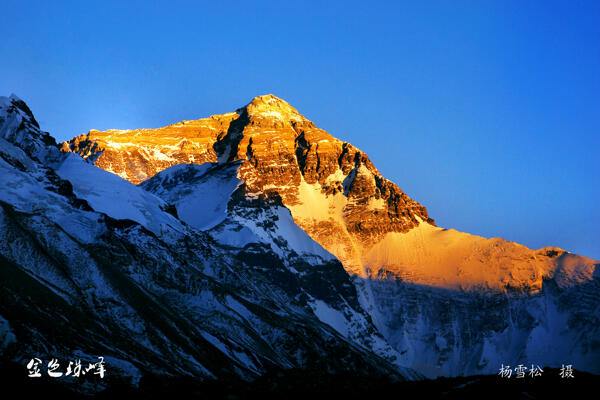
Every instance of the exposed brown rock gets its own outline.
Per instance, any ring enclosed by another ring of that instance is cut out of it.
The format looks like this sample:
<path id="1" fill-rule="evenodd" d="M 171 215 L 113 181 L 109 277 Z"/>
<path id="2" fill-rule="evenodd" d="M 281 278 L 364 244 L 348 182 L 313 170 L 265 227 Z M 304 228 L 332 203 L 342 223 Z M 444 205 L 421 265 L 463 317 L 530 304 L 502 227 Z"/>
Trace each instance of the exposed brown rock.
<path id="1" fill-rule="evenodd" d="M 595 261 L 554 248 L 535 250 L 497 238 L 489 239 L 435 227 L 424 206 L 411 199 L 392 182 L 383 177 L 364 153 L 350 144 L 337 139 L 317 127 L 286 102 L 272 95 L 256 97 L 248 105 L 233 112 L 195 121 L 185 121 L 158 129 L 91 131 L 62 144 L 63 151 L 73 151 L 97 165 L 137 184 L 166 168 L 183 163 L 226 162 L 242 160 L 237 174 L 245 182 L 241 187 L 246 198 L 277 199 L 290 209 L 295 222 L 315 240 L 339 259 L 349 273 L 374 277 L 391 276 L 414 283 L 464 289 L 540 291 L 544 279 L 558 276 L 562 286 L 567 286 L 588 278 L 594 269 Z"/>
<path id="2" fill-rule="evenodd" d="M 99 167 L 119 175 L 136 184 L 171 166 L 183 163 L 223 162 L 237 160 L 246 160 L 238 170 L 249 196 L 260 193 L 278 195 L 292 211 L 295 221 L 317 241 L 343 261 L 349 271 L 361 273 L 360 255 L 364 246 L 376 243 L 386 232 L 406 232 L 418 224 L 417 217 L 432 224 L 425 207 L 411 199 L 393 183 L 383 178 L 365 154 L 350 144 L 337 139 L 317 127 L 286 102 L 272 95 L 256 97 L 246 106 L 233 112 L 194 121 L 185 121 L 158 129 L 91 131 L 62 144 L 63 151 L 72 151 L 89 160 Z M 332 206 L 329 214 L 312 215 L 306 210 L 322 207 L 325 201 L 333 201 L 339 209 Z"/>

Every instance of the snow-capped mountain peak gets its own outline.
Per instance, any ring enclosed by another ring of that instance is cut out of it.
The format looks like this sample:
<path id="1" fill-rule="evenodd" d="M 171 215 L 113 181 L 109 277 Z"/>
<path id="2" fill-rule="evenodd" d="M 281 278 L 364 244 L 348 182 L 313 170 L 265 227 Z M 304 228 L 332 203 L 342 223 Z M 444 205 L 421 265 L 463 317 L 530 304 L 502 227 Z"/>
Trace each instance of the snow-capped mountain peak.
<path id="1" fill-rule="evenodd" d="M 253 260 L 256 246 L 271 251 L 279 257 L 319 264 L 327 260 L 307 238 L 341 262 L 356 289 L 360 309 L 365 310 L 384 339 L 399 355 L 399 365 L 409 366 L 429 375 L 493 372 L 501 362 L 559 364 L 560 357 L 570 357 L 591 371 L 598 367 L 598 322 L 599 318 L 598 262 L 553 247 L 536 250 L 498 238 L 489 239 L 436 227 L 424 206 L 410 198 L 395 184 L 384 178 L 364 152 L 318 128 L 282 100 L 270 95 L 258 97 L 235 112 L 192 121 L 185 121 L 162 128 L 124 131 L 89 132 L 63 144 L 63 149 L 79 154 L 97 166 L 140 185 L 179 208 L 184 221 Z M 334 325 L 340 320 L 335 312 L 322 313 L 320 319 Z M 284 262 L 281 267 L 292 273 L 303 268 Z M 199 168 L 175 167 L 180 164 L 201 164 Z M 325 308 L 312 301 L 317 314 Z M 569 297 L 585 299 L 574 303 Z"/>
<path id="2" fill-rule="evenodd" d="M 298 111 L 285 101 L 271 94 L 254 97 L 251 102 L 244 107 L 237 110 L 240 113 L 245 111 L 250 118 L 256 117 L 260 117 L 268 119 L 272 119 L 287 123 L 294 122 L 307 122 L 306 118 L 301 115 Z"/>

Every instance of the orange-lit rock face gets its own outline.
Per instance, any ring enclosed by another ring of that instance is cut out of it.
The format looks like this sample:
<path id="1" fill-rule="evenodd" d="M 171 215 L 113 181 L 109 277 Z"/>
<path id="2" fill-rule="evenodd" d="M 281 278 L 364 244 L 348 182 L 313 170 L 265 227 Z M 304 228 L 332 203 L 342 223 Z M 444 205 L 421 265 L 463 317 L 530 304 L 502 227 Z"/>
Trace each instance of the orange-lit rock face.
<path id="1" fill-rule="evenodd" d="M 251 103 L 235 112 L 194 121 L 187 121 L 157 129 L 93 131 L 63 143 L 63 150 L 75 152 L 91 160 L 99 167 L 116 174 L 136 184 L 171 166 L 183 163 L 225 162 L 236 160 L 246 160 L 238 170 L 248 196 L 261 194 L 280 196 L 284 204 L 290 208 L 296 222 L 316 240 L 341 260 L 349 271 L 363 274 L 361 256 L 364 246 L 376 243 L 386 232 L 405 232 L 417 225 L 417 217 L 432 224 L 424 207 L 411 199 L 394 184 L 382 177 L 364 153 L 348 143 L 342 142 L 314 125 L 283 100 L 271 95 L 256 97 Z"/>
<path id="2" fill-rule="evenodd" d="M 92 130 L 87 134 L 83 134 L 63 143 L 62 150 L 76 152 L 84 158 L 91 158 L 96 166 L 114 173 L 135 184 L 139 183 L 151 177 L 157 173 L 171 166 L 183 163 L 202 163 L 217 160 L 212 146 L 219 135 L 226 131 L 232 120 L 239 116 L 235 113 L 230 113 L 196 121 L 185 121 L 165 127 L 156 129 L 122 130 L 109 130 L 104 132 Z"/>
<path id="3" fill-rule="evenodd" d="M 259 96 L 246 106 L 233 112 L 195 121 L 185 121 L 162 128 L 125 131 L 112 130 L 104 132 L 92 131 L 64 143 L 63 150 L 76 152 L 96 165 L 136 184 L 171 166 L 183 163 L 226 162 L 245 159 L 238 171 L 246 196 L 278 196 L 290 210 L 296 223 L 316 241 L 342 261 L 348 272 L 364 276 L 396 276 L 406 281 L 457 289 L 480 288 L 498 290 L 514 288 L 526 291 L 539 291 L 544 278 L 552 277 L 562 266 L 563 260 L 580 267 L 565 275 L 568 282 L 575 275 L 590 275 L 595 268 L 592 260 L 568 254 L 559 249 L 556 254 L 530 250 L 523 246 L 500 239 L 488 239 L 435 227 L 425 208 L 411 199 L 393 183 L 383 178 L 365 154 L 350 144 L 337 139 L 317 127 L 286 102 L 272 95 Z"/>
<path id="4" fill-rule="evenodd" d="M 541 291 L 544 278 L 553 278 L 559 287 L 570 287 L 593 279 L 596 261 L 588 258 L 566 252 L 562 249 L 551 247 L 533 250 L 519 244 L 499 238 L 488 239 L 450 229 L 444 229 L 426 224 L 422 224 L 406 233 L 389 232 L 363 256 L 363 262 L 367 269 L 374 268 L 372 272 L 384 276 L 388 274 L 413 283 L 462 290 L 478 289 L 499 291 L 512 290 L 534 293 Z"/>

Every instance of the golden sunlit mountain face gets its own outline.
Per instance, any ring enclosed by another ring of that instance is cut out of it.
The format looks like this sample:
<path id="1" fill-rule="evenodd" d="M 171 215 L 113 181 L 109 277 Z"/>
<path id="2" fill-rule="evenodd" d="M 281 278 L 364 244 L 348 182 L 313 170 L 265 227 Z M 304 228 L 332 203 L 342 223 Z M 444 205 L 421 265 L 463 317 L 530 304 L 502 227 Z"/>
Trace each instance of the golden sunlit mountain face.
<path id="1" fill-rule="evenodd" d="M 410 198 L 393 183 L 382 176 L 365 154 L 355 147 L 334 137 L 316 126 L 285 101 L 273 95 L 255 97 L 249 104 L 235 111 L 198 120 L 184 121 L 158 129 L 91 131 L 62 144 L 63 151 L 72 151 L 92 161 L 97 166 L 137 184 L 174 165 L 242 161 L 237 174 L 243 182 L 246 196 L 277 196 L 290 210 L 295 222 L 315 240 L 340 260 L 349 273 L 364 277 L 395 276 L 406 281 L 453 289 L 504 291 L 508 288 L 531 292 L 540 291 L 544 278 L 551 278 L 561 268 L 566 260 L 575 257 L 559 249 L 555 251 L 534 251 L 518 244 L 500 239 L 489 239 L 435 227 L 425 208 Z M 579 277 L 593 275 L 594 261 L 581 256 L 578 261 L 581 266 Z M 567 274 L 567 281 L 580 279 Z"/>

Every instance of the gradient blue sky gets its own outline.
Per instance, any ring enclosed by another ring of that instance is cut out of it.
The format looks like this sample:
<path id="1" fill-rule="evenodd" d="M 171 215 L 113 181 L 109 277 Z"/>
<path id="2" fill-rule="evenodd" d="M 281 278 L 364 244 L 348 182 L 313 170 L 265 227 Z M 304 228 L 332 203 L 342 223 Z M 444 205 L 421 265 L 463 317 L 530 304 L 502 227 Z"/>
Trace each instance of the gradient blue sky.
<path id="1" fill-rule="evenodd" d="M 322 128 L 366 151 L 380 171 L 415 199 L 424 204 L 439 225 L 489 237 L 498 236 L 536 248 L 552 244 L 600 260 L 600 2 L 554 1 L 434 2 L 425 6 L 410 2 L 340 2 L 325 4 L 305 2 L 143 2 L 19 2 L 4 2 L 0 8 L 0 94 L 16 93 L 29 104 L 43 128 L 62 141 L 90 129 L 158 127 L 184 119 L 193 119 L 233 110 L 257 95 L 272 93 L 286 100 Z"/>

